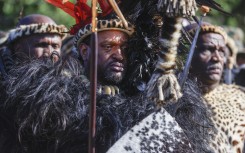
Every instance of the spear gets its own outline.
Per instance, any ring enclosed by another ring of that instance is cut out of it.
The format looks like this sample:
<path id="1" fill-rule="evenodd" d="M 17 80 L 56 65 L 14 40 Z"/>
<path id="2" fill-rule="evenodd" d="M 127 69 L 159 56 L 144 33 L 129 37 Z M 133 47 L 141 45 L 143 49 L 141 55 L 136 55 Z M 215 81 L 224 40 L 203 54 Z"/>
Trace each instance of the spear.
<path id="1" fill-rule="evenodd" d="M 201 30 L 202 23 L 203 17 L 205 17 L 208 12 L 210 11 L 209 7 L 205 6 L 201 6 L 201 10 L 203 13 L 203 14 L 198 22 L 198 26 L 193 40 L 189 54 L 185 65 L 184 70 L 182 74 L 182 79 L 180 80 L 180 84 L 181 88 L 183 88 L 189 72 L 190 67 L 194 52 L 196 45 L 200 30 Z"/>
<path id="2" fill-rule="evenodd" d="M 96 125 L 96 98 L 97 80 L 97 67 L 98 51 L 98 47 L 97 43 L 98 39 L 97 32 L 97 0 L 92 0 L 92 26 L 91 43 L 91 47 L 90 74 L 90 84 L 91 82 L 90 91 L 91 95 L 90 100 L 89 120 L 89 140 L 88 152 L 91 153 L 95 153 L 95 143 Z"/>

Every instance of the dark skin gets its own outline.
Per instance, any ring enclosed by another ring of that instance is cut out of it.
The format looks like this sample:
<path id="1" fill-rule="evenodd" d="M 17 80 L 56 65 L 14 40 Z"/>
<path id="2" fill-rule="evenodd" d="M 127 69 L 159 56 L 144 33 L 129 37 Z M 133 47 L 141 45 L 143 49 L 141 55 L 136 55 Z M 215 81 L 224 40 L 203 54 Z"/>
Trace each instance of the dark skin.
<path id="1" fill-rule="evenodd" d="M 120 31 L 112 30 L 106 30 L 108 31 L 103 31 L 98 33 L 98 65 L 97 63 L 98 69 L 98 82 L 103 85 L 116 85 L 121 82 L 125 74 L 126 68 L 126 64 L 127 60 L 125 54 L 127 48 L 127 44 L 128 36 L 126 33 Z M 89 77 L 90 60 L 90 56 L 91 48 L 90 46 L 84 43 L 81 43 L 80 48 L 80 54 L 83 59 L 84 63 L 83 62 L 85 69 L 85 74 Z"/>
<path id="2" fill-rule="evenodd" d="M 21 39 L 18 42 L 15 46 L 13 55 L 16 56 L 18 59 L 23 60 L 30 58 L 36 58 L 40 59 L 48 57 L 52 54 L 53 51 L 56 51 L 60 56 L 61 49 L 61 45 L 62 41 L 60 36 L 56 34 L 37 34 L 29 36 L 28 36 Z M 54 57 L 55 59 L 53 60 L 57 61 L 59 57 L 55 56 Z"/>
<path id="3" fill-rule="evenodd" d="M 61 36 L 57 34 L 43 33 L 45 34 L 35 34 L 30 36 L 26 36 L 19 39 L 14 43 L 13 48 L 13 55 L 16 59 L 17 60 L 23 62 L 29 59 L 35 58 L 40 59 L 48 57 L 50 57 L 53 52 L 55 51 L 57 52 L 59 56 L 61 52 L 61 47 L 62 41 Z M 50 18 L 49 17 L 37 14 L 32 14 L 21 19 L 18 25 L 18 26 L 23 25 L 28 25 L 33 24 L 44 23 L 55 24 L 55 22 Z M 54 62 L 58 60 L 58 56 L 54 54 L 53 58 Z"/>
<path id="4" fill-rule="evenodd" d="M 199 36 L 197 43 L 197 47 L 193 56 L 192 64 L 191 69 L 191 73 L 197 77 L 198 79 L 202 84 L 202 89 L 204 93 L 208 92 L 212 90 L 219 85 L 219 84 L 221 80 L 224 64 L 226 57 L 226 50 L 227 50 L 224 38 L 222 35 L 215 33 L 201 33 Z"/>

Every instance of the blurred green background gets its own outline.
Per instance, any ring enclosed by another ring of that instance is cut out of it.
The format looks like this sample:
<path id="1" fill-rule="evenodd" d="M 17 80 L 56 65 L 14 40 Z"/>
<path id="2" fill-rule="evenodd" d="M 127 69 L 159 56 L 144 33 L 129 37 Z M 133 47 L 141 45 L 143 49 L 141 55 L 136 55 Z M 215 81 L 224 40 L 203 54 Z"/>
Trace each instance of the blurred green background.
<path id="1" fill-rule="evenodd" d="M 22 16 L 28 15 L 34 13 L 38 13 L 43 14 L 49 16 L 55 20 L 58 24 L 63 24 L 67 26 L 68 28 L 72 26 L 75 22 L 73 18 L 59 9 L 47 3 L 43 0 L 0 0 L 0 30 L 8 30 L 12 28 L 14 28 L 18 21 L 19 16 L 20 18 L 20 13 L 23 8 L 23 12 Z M 245 31 L 245 0 L 216 0 L 217 2 L 221 4 L 224 9 L 228 12 L 232 12 L 233 16 L 226 16 L 216 11 L 212 11 L 205 20 L 210 22 L 214 24 L 232 26 L 240 27 L 241 28 Z M 70 0 L 71 2 L 75 2 L 77 0 Z"/>
<path id="2" fill-rule="evenodd" d="M 55 20 L 58 24 L 63 24 L 68 27 L 70 27 L 75 24 L 75 20 L 69 15 L 64 12 L 60 9 L 53 6 L 43 0 L 0 0 L 0 30 L 7 30 L 15 27 L 19 19 L 21 10 L 23 9 L 23 13 L 22 16 L 24 16 L 35 13 L 40 14 L 46 15 L 50 17 Z M 75 2 L 75 0 L 74 0 L 70 2 Z"/>

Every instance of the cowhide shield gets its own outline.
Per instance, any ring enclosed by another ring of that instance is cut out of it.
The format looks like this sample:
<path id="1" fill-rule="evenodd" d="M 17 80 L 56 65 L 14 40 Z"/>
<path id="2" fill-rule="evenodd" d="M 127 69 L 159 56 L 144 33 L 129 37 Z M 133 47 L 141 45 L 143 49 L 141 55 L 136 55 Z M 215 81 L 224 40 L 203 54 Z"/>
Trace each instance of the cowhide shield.
<path id="1" fill-rule="evenodd" d="M 188 139 L 173 117 L 162 107 L 160 110 L 153 113 L 148 116 L 139 123 L 132 128 L 113 145 L 106 153 L 194 153 L 193 149 Z"/>

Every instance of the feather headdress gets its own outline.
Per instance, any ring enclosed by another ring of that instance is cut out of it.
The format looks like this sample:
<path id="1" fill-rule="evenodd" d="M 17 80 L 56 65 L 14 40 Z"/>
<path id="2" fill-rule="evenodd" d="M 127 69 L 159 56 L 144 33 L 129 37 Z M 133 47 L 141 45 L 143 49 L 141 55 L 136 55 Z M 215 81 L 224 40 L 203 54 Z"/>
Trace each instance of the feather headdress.
<path id="1" fill-rule="evenodd" d="M 92 12 L 91 8 L 88 4 L 87 1 L 89 0 L 76 0 L 78 1 L 74 4 L 67 0 L 66 1 L 58 0 L 47 0 L 45 1 L 55 6 L 60 8 L 74 18 L 75 18 L 76 22 L 76 24 L 71 28 L 70 33 L 72 34 L 76 34 L 80 28 L 90 23 L 91 23 L 92 16 Z M 109 14 L 112 10 L 112 9 L 106 1 L 102 0 L 100 0 L 98 1 L 102 10 L 102 12 L 97 15 L 101 16 L 105 16 Z"/>
<path id="2" fill-rule="evenodd" d="M 74 4 L 66 0 L 65 1 L 59 0 L 46 0 L 47 2 L 52 4 L 53 5 L 62 9 L 76 20 L 76 24 L 75 25 L 71 27 L 70 32 L 71 35 L 76 35 L 74 41 L 75 48 L 76 47 L 78 47 L 79 43 L 89 35 L 92 33 L 92 24 L 91 26 L 92 18 L 92 11 L 90 5 L 91 1 L 89 0 L 79 0 Z M 113 5 L 117 3 L 113 0 L 98 0 L 98 2 L 100 9 L 98 12 L 97 18 L 99 19 L 97 22 L 97 31 L 109 30 L 110 29 L 119 30 L 124 32 L 131 36 L 134 31 L 134 29 L 132 25 L 128 23 L 125 24 L 125 20 L 121 13 L 118 9 L 115 11 L 119 17 L 112 13 L 114 9 L 113 6 L 116 7 L 118 6 L 112 5 L 111 6 L 110 1 L 113 1 Z"/>

